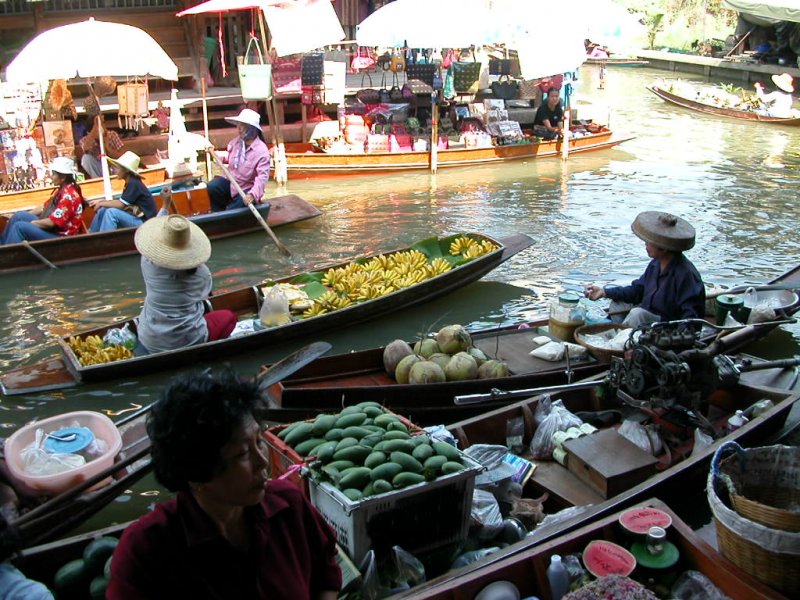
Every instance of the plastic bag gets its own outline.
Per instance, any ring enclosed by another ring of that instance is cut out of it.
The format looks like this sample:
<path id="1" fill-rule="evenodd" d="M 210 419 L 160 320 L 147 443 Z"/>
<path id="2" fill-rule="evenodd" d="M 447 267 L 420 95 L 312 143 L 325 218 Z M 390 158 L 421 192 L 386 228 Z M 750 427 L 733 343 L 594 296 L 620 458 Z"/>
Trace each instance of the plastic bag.
<path id="1" fill-rule="evenodd" d="M 519 454 L 523 451 L 524 447 L 523 441 L 524 437 L 524 430 L 525 430 L 523 417 L 515 417 L 506 421 L 506 445 L 509 451 L 514 454 Z"/>
<path id="2" fill-rule="evenodd" d="M 672 587 L 671 593 L 671 597 L 677 600 L 729 600 L 729 597 L 721 592 L 704 574 L 698 571 L 690 570 L 683 573 L 675 582 Z"/>
<path id="3" fill-rule="evenodd" d="M 359 570 L 362 574 L 362 583 L 358 593 L 360 598 L 364 600 L 377 600 L 390 594 L 390 590 L 382 585 L 379 576 L 377 562 L 375 555 L 374 550 L 370 550 L 364 557 L 359 565 Z"/>
<path id="4" fill-rule="evenodd" d="M 540 425 L 552 410 L 552 402 L 549 394 L 544 394 L 539 398 L 534 411 L 534 421 L 537 426 Z"/>
<path id="5" fill-rule="evenodd" d="M 129 330 L 129 323 L 125 323 L 122 327 L 118 328 L 109 329 L 103 337 L 104 342 L 109 345 L 121 345 L 126 347 L 131 350 L 136 346 L 137 338 L 135 334 Z"/>
<path id="6" fill-rule="evenodd" d="M 644 426 L 640 423 L 629 419 L 625 419 L 617 431 L 621 435 L 638 447 L 649 454 L 652 453 L 652 449 L 649 437 Z"/>
<path id="7" fill-rule="evenodd" d="M 503 526 L 503 521 L 498 502 L 494 495 L 490 492 L 478 489 L 473 492 L 471 512 L 471 519 L 479 524 L 481 528 L 478 535 L 480 539 L 485 540 L 493 539 L 499 533 Z"/>
<path id="8" fill-rule="evenodd" d="M 266 327 L 270 327 L 283 325 L 291 321 L 289 302 L 284 292 L 277 285 L 271 287 L 265 295 L 259 314 L 260 324 Z"/>
<path id="9" fill-rule="evenodd" d="M 585 347 L 567 342 L 560 342 L 552 341 L 529 352 L 530 356 L 553 362 L 563 360 L 566 351 L 570 358 L 577 358 L 584 355 L 587 351 Z"/>
<path id="10" fill-rule="evenodd" d="M 476 562 L 491 554 L 501 549 L 496 546 L 485 548 L 466 552 L 458 556 L 452 564 L 450 569 L 456 569 Z"/>
<path id="11" fill-rule="evenodd" d="M 392 546 L 392 563 L 395 569 L 392 575 L 392 584 L 393 591 L 401 586 L 407 589 L 420 585 L 426 581 L 426 577 L 425 568 L 422 562 L 413 555 L 399 546 Z"/>
<path id="12" fill-rule="evenodd" d="M 703 432 L 697 427 L 694 432 L 694 441 L 691 456 L 695 456 L 700 453 L 714 442 L 713 438 Z"/>
<path id="13" fill-rule="evenodd" d="M 537 428 L 530 445 L 530 449 L 534 458 L 541 459 L 552 459 L 553 451 L 555 447 L 553 436 L 556 432 L 565 431 L 571 427 L 580 427 L 583 422 L 575 415 L 565 408 L 559 399 L 552 404 L 552 410 Z"/>
<path id="14" fill-rule="evenodd" d="M 534 529 L 540 523 L 544 520 L 545 516 L 543 504 L 548 498 L 548 493 L 544 493 L 540 498 L 527 498 L 517 497 L 512 500 L 512 508 L 509 515 L 519 520 L 529 531 Z"/>
<path id="15" fill-rule="evenodd" d="M 87 461 L 82 455 L 67 453 L 53 453 L 46 451 L 43 447 L 45 436 L 44 430 L 40 428 L 36 430 L 34 442 L 23 449 L 20 453 L 23 469 L 27 474 L 35 476 L 53 475 L 83 466 Z"/>

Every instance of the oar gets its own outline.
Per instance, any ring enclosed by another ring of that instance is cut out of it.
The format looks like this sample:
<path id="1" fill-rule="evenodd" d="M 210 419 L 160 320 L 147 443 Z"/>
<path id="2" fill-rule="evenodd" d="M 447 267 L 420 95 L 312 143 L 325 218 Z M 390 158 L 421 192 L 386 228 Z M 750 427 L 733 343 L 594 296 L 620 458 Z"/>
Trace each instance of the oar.
<path id="1" fill-rule="evenodd" d="M 291 256 L 290 250 L 279 240 L 258 211 L 254 205 L 250 202 L 247 206 L 271 238 L 281 253 L 287 256 Z M 208 148 L 207 151 L 215 162 L 219 165 L 225 175 L 234 186 L 244 202 L 246 195 L 227 167 L 212 148 Z"/>
<path id="2" fill-rule="evenodd" d="M 50 261 L 39 252 L 32 246 L 28 240 L 22 240 L 22 245 L 40 261 L 51 269 L 58 269 L 58 267 Z"/>
<path id="3" fill-rule="evenodd" d="M 576 390 L 589 389 L 603 385 L 605 379 L 594 379 L 592 380 L 570 384 L 506 391 L 507 390 L 493 389 L 487 393 L 454 396 L 454 405 L 467 405 L 497 400 L 509 400 L 517 398 L 533 396 L 546 393 L 556 393 Z"/>

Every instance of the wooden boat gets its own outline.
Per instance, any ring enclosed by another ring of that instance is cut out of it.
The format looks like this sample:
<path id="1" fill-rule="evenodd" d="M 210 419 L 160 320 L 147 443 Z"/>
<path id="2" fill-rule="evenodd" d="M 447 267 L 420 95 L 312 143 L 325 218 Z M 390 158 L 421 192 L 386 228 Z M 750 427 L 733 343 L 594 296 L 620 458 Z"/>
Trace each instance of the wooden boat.
<path id="1" fill-rule="evenodd" d="M 475 597 L 489 584 L 498 581 L 509 581 L 517 587 L 521 597 L 534 596 L 548 598 L 550 587 L 546 572 L 552 555 L 582 554 L 590 542 L 600 540 L 611 542 L 628 549 L 635 540 L 620 527 L 619 518 L 625 510 L 592 521 L 568 535 L 562 535 L 550 541 L 467 572 L 458 572 L 423 590 L 416 588 L 407 594 L 396 596 L 432 600 L 458 600 Z M 678 548 L 680 559 L 680 565 L 675 575 L 691 569 L 703 573 L 723 593 L 733 600 L 751 600 L 755 598 L 778 600 L 784 597 L 737 567 L 707 543 L 664 502 L 653 498 L 637 503 L 637 506 L 655 508 L 667 514 L 673 523 L 667 528 L 667 540 Z M 646 579 L 638 568 L 630 576 L 640 581 Z"/>
<path id="2" fill-rule="evenodd" d="M 136 254 L 134 239 L 136 228 L 125 228 L 112 231 L 76 235 L 32 242 L 0 246 L 0 274 L 48 267 L 47 262 L 57 265 L 66 265 Z M 176 190 L 173 194 L 173 211 L 187 216 L 205 231 L 210 239 L 220 239 L 262 230 L 260 225 L 247 207 L 215 213 L 211 213 L 207 190 L 203 186 L 192 189 Z M 259 207 L 259 211 L 271 227 L 278 227 L 318 216 L 322 212 L 298 196 L 286 195 L 269 199 L 268 203 Z M 88 228 L 95 213 L 91 209 L 84 212 L 84 222 Z M 160 203 L 160 197 L 156 195 L 157 203 Z"/>
<path id="3" fill-rule="evenodd" d="M 626 57 L 616 57 L 612 56 L 607 58 L 589 57 L 585 60 L 586 64 L 592 64 L 619 67 L 639 67 L 648 65 L 649 61 L 641 59 Z"/>
<path id="4" fill-rule="evenodd" d="M 455 419 L 463 419 L 509 403 L 509 399 L 498 398 L 480 405 L 453 405 L 453 397 L 460 395 L 483 393 L 495 389 L 507 390 L 561 384 L 598 373 L 608 367 L 588 355 L 581 360 L 550 362 L 531 357 L 528 353 L 535 348 L 532 339 L 538 329 L 548 325 L 547 318 L 525 324 L 529 328 L 520 330 L 517 325 L 472 332 L 474 344 L 488 356 L 500 358 L 508 363 L 512 375 L 506 378 L 416 385 L 399 384 L 385 372 L 382 359 L 383 347 L 320 358 L 295 374 L 269 389 L 267 394 L 272 420 L 286 422 L 307 418 L 320 412 L 331 411 L 366 400 L 378 401 L 393 411 L 406 415 L 414 422 L 424 425 L 450 422 Z M 714 352 L 734 353 L 766 335 L 800 308 L 796 303 L 777 317 L 774 323 L 764 323 L 729 333 L 716 342 Z M 800 265 L 771 281 L 768 286 L 800 286 Z M 701 343 L 711 343 L 718 335 L 718 330 L 707 327 L 701 335 Z"/>
<path id="5" fill-rule="evenodd" d="M 0 193 L 0 213 L 20 211 L 42 206 L 50 197 L 55 188 L 53 185 L 34 189 Z M 85 198 L 104 196 L 103 178 L 93 178 L 80 182 L 81 190 Z M 166 173 L 162 166 L 143 169 L 139 172 L 144 183 L 149 186 L 164 182 Z M 124 182 L 112 174 L 111 179 L 112 192 L 120 193 L 124 186 Z"/>
<path id="6" fill-rule="evenodd" d="M 647 88 L 660 98 L 668 102 L 688 109 L 713 115 L 776 125 L 796 126 L 800 126 L 800 117 L 793 118 L 775 117 L 760 114 L 756 112 L 715 106 L 680 96 L 657 86 L 652 86 Z"/>
<path id="7" fill-rule="evenodd" d="M 289 178 L 308 178 L 324 176 L 358 175 L 430 169 L 430 152 L 405 152 L 362 154 L 343 154 L 325 153 L 312 144 L 290 144 L 286 148 Z M 488 148 L 456 148 L 438 151 L 438 168 L 460 167 L 499 163 L 516 160 L 528 160 L 561 156 L 562 143 L 559 139 L 528 144 L 495 146 Z M 610 129 L 597 133 L 569 139 L 569 153 L 579 153 L 610 148 L 633 138 L 615 135 Z"/>
<path id="8" fill-rule="evenodd" d="M 285 341 L 303 336 L 318 335 L 326 329 L 348 326 L 446 294 L 476 280 L 533 243 L 530 237 L 519 234 L 496 240 L 477 234 L 470 234 L 474 239 L 492 241 L 498 248 L 432 278 L 381 297 L 353 304 L 347 307 L 315 317 L 296 320 L 284 325 L 254 331 L 235 337 L 98 365 L 83 366 L 68 344 L 69 335 L 56 339 L 62 354 L 35 364 L 6 372 L 0 379 L 3 392 L 8 395 L 63 388 L 86 382 L 133 376 L 167 368 L 174 368 L 258 348 L 271 343 Z M 212 309 L 230 309 L 242 318 L 255 318 L 260 307 L 261 291 L 256 286 L 215 295 L 208 299 Z M 92 335 L 102 336 L 110 329 L 121 327 L 127 322 L 132 332 L 136 331 L 135 319 L 121 322 L 73 334 L 81 338 Z M 291 283 L 297 280 L 298 274 L 277 279 L 277 283 Z M 347 265 L 351 260 L 340 264 L 323 266 L 319 271 Z"/>
<path id="9" fill-rule="evenodd" d="M 146 406 L 118 420 L 116 424 L 123 441 L 122 449 L 114 465 L 95 474 L 80 485 L 58 495 L 46 498 L 16 482 L 15 488 L 19 497 L 19 505 L 3 507 L 5 515 L 14 515 L 9 521 L 9 525 L 18 536 L 20 546 L 31 546 L 47 540 L 56 539 L 93 515 L 128 489 L 152 469 L 149 455 L 150 443 L 145 427 L 145 419 L 150 406 Z M 95 490 L 85 491 L 110 477 L 110 482 Z M 0 472 L 6 469 L 4 461 L 0 461 Z"/>

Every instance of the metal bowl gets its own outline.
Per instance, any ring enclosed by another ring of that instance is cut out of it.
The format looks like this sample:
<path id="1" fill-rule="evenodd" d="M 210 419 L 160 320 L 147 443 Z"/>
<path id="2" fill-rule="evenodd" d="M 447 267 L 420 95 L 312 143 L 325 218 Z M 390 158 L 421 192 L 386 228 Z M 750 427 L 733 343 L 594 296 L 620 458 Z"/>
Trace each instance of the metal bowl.
<path id="1" fill-rule="evenodd" d="M 749 295 L 745 292 L 744 299 L 744 306 L 751 309 L 758 306 L 770 308 L 774 310 L 779 310 L 788 308 L 794 305 L 798 302 L 798 294 L 790 290 L 757 290 L 755 296 L 755 303 Z"/>

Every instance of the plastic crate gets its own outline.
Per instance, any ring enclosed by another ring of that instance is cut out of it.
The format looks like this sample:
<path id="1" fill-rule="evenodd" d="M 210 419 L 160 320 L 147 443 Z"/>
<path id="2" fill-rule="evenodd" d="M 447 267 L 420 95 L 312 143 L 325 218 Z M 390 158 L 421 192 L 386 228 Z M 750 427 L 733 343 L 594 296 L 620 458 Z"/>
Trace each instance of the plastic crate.
<path id="1" fill-rule="evenodd" d="M 370 549 L 374 549 L 379 557 L 383 557 L 395 544 L 412 553 L 431 551 L 465 539 L 468 533 L 475 477 L 483 470 L 482 466 L 462 453 L 462 461 L 466 468 L 461 471 L 398 490 L 373 496 L 354 502 L 328 483 L 308 482 L 311 502 L 334 529 L 339 545 L 345 549 L 356 564 L 360 563 Z"/>
<path id="2" fill-rule="evenodd" d="M 305 459 L 298 454 L 295 450 L 278 437 L 279 433 L 291 424 L 286 423 L 267 428 L 263 435 L 268 447 L 268 454 L 270 462 L 270 478 L 277 478 L 283 476 L 295 465 L 304 463 Z M 305 496 L 309 497 L 308 481 L 300 476 L 300 470 L 296 470 L 285 478 L 302 488 Z M 412 434 L 419 433 L 423 430 L 404 417 L 385 409 L 385 413 L 394 414 L 405 425 Z M 312 422 L 315 419 L 307 419 Z"/>

